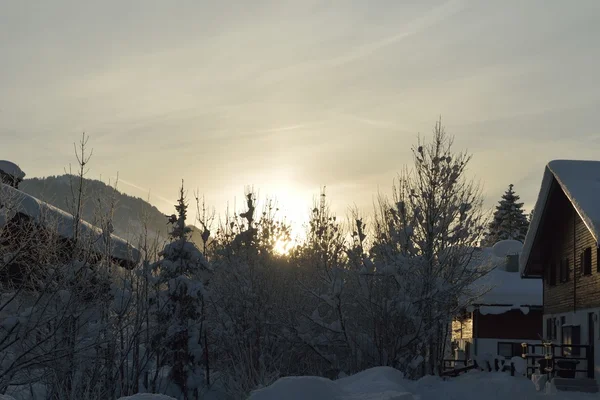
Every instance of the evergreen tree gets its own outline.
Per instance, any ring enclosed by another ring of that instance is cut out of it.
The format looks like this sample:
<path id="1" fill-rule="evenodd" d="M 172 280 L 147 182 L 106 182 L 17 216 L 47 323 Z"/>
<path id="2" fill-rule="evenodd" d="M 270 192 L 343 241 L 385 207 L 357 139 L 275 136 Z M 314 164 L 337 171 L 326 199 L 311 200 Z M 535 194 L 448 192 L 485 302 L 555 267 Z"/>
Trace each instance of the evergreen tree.
<path id="1" fill-rule="evenodd" d="M 203 372 L 201 366 L 205 350 L 202 345 L 203 332 L 206 328 L 205 324 L 204 305 L 206 293 L 206 286 L 212 273 L 212 268 L 195 244 L 190 241 L 191 229 L 186 225 L 187 205 L 182 184 L 176 209 L 177 214 L 168 218 L 173 227 L 170 236 L 171 240 L 159 254 L 161 259 L 152 266 L 156 275 L 157 291 L 155 312 L 160 331 L 154 345 L 164 348 L 163 361 L 171 369 L 171 378 L 180 388 L 184 399 L 197 398 L 197 392 Z"/>
<path id="2" fill-rule="evenodd" d="M 519 201 L 520 197 L 513 190 L 514 185 L 510 184 L 508 190 L 503 194 L 501 199 L 496 207 L 493 218 L 488 227 L 488 231 L 483 242 L 483 246 L 492 246 L 497 242 L 501 240 L 512 239 L 523 242 L 528 229 L 529 223 L 528 219 L 523 210 L 523 203 Z"/>

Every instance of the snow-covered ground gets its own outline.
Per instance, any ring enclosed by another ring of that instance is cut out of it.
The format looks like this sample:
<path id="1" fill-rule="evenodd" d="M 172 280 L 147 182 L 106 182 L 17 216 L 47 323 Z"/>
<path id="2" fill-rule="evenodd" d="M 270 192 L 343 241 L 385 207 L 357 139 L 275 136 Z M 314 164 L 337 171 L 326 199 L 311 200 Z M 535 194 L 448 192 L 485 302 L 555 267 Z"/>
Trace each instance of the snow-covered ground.
<path id="1" fill-rule="evenodd" d="M 334 381 L 318 377 L 288 377 L 280 379 L 270 386 L 256 391 L 250 396 L 250 400 L 373 400 L 377 399 L 386 400 L 513 400 L 539 399 L 572 400 L 590 400 L 599 398 L 599 394 L 594 394 L 567 392 L 553 393 L 537 392 L 533 383 L 525 377 L 512 377 L 506 373 L 472 371 L 455 378 L 444 380 L 438 377 L 429 376 L 416 381 L 406 380 L 400 371 L 387 367 L 376 367 L 354 375 Z"/>
<path id="2" fill-rule="evenodd" d="M 306 376 L 281 378 L 271 385 L 252 393 L 248 400 L 528 400 L 532 399 L 543 400 L 596 400 L 600 398 L 599 393 L 558 392 L 554 389 L 547 392 L 538 392 L 530 380 L 522 376 L 511 377 L 508 373 L 471 371 L 456 378 L 443 379 L 435 376 L 428 376 L 416 381 L 405 379 L 402 372 L 389 367 L 376 367 L 351 376 L 333 381 L 325 378 Z M 139 394 L 128 397 L 123 397 L 118 400 L 176 400 L 175 398 L 158 394 Z M 0 400 L 14 400 L 14 397 L 0 395 Z"/>

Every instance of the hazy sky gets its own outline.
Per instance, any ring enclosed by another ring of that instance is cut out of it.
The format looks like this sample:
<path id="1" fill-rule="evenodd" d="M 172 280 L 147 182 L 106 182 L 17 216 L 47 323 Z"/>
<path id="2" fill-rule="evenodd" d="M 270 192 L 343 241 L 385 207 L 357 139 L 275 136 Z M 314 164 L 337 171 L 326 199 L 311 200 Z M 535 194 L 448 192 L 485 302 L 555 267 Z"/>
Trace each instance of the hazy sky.
<path id="1" fill-rule="evenodd" d="M 229 1 L 48 1 L 0 0 L 0 158 L 17 162 L 30 177 L 58 174 L 74 159 L 72 145 L 85 130 L 94 149 L 90 177 L 106 179 L 120 173 L 120 190 L 143 197 L 151 190 L 153 203 L 164 211 L 172 211 L 166 200 L 175 198 L 182 177 L 190 189 L 198 188 L 220 212 L 228 201 L 242 197 L 245 185 L 253 185 L 263 195 L 274 195 L 289 208 L 286 213 L 296 218 L 307 210 L 320 185 L 326 185 L 336 211 L 343 212 L 353 203 L 368 211 L 377 190 L 388 193 L 395 175 L 410 158 L 410 148 L 419 133 L 428 135 L 440 114 L 448 132 L 456 136 L 457 150 L 465 148 L 474 154 L 470 173 L 483 182 L 490 207 L 511 182 L 530 209 L 539 190 L 544 164 L 554 158 L 600 159 L 600 1 L 519 1 L 399 1 L 249 0 Z"/>

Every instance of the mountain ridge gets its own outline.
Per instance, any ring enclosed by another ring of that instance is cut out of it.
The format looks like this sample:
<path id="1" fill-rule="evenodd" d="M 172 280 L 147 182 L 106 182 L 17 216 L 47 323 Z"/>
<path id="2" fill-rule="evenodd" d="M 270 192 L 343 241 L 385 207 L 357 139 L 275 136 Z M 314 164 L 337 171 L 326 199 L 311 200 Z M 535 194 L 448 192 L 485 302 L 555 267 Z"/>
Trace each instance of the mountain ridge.
<path id="1" fill-rule="evenodd" d="M 147 226 L 149 239 L 164 242 L 168 240 L 169 226 L 167 216 L 155 206 L 142 198 L 126 194 L 99 180 L 83 178 L 84 200 L 82 210 L 82 219 L 94 224 L 99 215 L 106 215 L 110 213 L 112 207 L 112 222 L 115 235 L 119 236 L 137 247 L 140 243 L 145 231 L 144 224 Z M 23 180 L 19 186 L 19 190 L 72 214 L 74 208 L 73 193 L 77 194 L 79 187 L 79 177 L 67 174 L 42 177 L 34 177 Z M 192 225 L 192 241 L 197 243 L 200 233 L 198 229 Z M 110 206 L 114 203 L 114 207 Z"/>

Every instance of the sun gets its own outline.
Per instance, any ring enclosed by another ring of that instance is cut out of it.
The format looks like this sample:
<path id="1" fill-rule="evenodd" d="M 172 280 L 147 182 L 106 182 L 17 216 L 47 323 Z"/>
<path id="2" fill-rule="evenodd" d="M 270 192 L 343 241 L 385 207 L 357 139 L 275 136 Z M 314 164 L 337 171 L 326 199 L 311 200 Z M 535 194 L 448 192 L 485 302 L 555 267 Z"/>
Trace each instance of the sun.
<path id="1" fill-rule="evenodd" d="M 279 255 L 284 256 L 289 255 L 290 252 L 294 244 L 290 241 L 286 241 L 282 239 L 277 239 L 273 248 L 274 252 Z"/>

